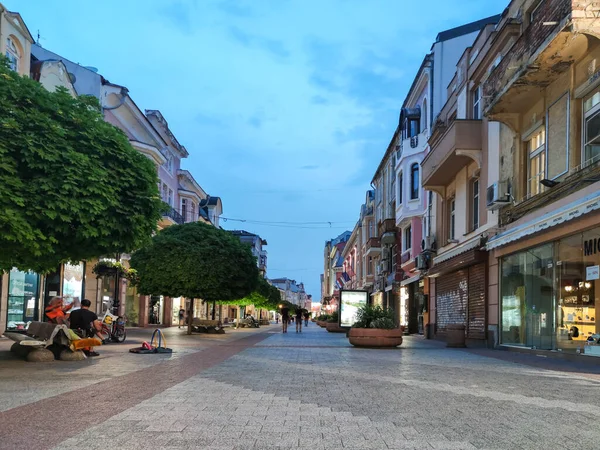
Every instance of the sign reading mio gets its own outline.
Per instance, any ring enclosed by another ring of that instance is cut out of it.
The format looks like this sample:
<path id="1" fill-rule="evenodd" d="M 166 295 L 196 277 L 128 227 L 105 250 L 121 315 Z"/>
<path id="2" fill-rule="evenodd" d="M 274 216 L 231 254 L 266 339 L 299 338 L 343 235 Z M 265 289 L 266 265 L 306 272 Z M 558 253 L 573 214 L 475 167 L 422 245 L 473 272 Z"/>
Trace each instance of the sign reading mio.
<path id="1" fill-rule="evenodd" d="M 600 238 L 594 238 L 596 239 L 592 239 L 585 241 L 584 242 L 584 256 L 589 256 L 597 253 L 600 252 Z"/>

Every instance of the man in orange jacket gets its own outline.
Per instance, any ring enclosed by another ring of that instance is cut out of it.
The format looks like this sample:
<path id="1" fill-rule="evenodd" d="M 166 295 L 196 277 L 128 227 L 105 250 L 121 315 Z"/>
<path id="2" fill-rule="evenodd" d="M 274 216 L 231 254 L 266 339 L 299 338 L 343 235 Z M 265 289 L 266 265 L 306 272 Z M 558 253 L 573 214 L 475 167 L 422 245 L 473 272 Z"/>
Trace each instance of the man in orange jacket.
<path id="1" fill-rule="evenodd" d="M 68 311 L 72 308 L 73 304 L 64 305 L 63 297 L 53 297 L 45 309 L 45 314 L 51 323 L 61 324 L 65 324 L 68 318 Z"/>

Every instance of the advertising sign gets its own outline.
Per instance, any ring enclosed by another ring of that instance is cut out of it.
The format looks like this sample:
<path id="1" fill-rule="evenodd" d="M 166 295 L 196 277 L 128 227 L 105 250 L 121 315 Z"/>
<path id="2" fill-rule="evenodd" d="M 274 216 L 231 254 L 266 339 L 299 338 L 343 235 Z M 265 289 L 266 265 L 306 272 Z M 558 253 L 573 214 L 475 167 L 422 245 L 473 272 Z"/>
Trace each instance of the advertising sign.
<path id="1" fill-rule="evenodd" d="M 586 269 L 586 281 L 596 280 L 600 279 L 600 266 L 596 265 L 594 266 L 588 266 Z"/>
<path id="2" fill-rule="evenodd" d="M 350 327 L 355 323 L 357 314 L 359 307 L 366 305 L 368 298 L 368 291 L 362 291 L 342 290 L 340 293 L 340 310 L 339 314 L 340 320 L 340 326 L 345 327 Z"/>

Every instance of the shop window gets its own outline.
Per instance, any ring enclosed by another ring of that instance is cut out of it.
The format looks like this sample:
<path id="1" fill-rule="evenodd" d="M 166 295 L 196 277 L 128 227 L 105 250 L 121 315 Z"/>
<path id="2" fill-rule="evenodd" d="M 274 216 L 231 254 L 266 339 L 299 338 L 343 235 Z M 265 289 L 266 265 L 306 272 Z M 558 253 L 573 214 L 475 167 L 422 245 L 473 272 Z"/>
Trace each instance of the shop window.
<path id="1" fill-rule="evenodd" d="M 545 178 L 546 156 L 546 135 L 545 128 L 541 128 L 533 134 L 533 135 L 526 143 L 526 149 L 528 157 L 528 195 L 531 196 L 537 195 L 543 191 L 543 186 L 540 182 Z"/>
<path id="2" fill-rule="evenodd" d="M 32 272 L 24 272 L 14 269 L 9 272 L 8 291 L 8 297 L 6 314 L 7 330 L 23 330 L 28 322 L 38 320 L 39 275 Z"/>
<path id="3" fill-rule="evenodd" d="M 419 189 L 420 185 L 419 176 L 419 164 L 414 162 L 411 166 L 410 183 L 411 181 L 411 192 L 410 196 L 411 200 L 419 199 Z"/>
<path id="4" fill-rule="evenodd" d="M 470 210 L 471 218 L 471 230 L 476 230 L 479 226 L 479 179 L 477 178 L 471 181 L 471 185 L 470 189 L 471 195 L 471 206 Z"/>
<path id="5" fill-rule="evenodd" d="M 19 66 L 21 55 L 17 45 L 13 37 L 8 37 L 6 43 L 6 58 L 7 56 L 9 66 L 13 71 L 18 72 L 19 70 Z"/>

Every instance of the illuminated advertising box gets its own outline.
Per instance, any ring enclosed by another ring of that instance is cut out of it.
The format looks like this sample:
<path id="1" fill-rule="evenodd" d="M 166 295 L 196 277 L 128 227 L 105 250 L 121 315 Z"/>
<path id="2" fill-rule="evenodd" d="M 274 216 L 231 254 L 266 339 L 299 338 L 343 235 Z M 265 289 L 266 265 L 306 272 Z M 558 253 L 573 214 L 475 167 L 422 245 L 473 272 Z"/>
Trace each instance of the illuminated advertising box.
<path id="1" fill-rule="evenodd" d="M 355 323 L 358 310 L 361 306 L 366 306 L 368 298 L 368 291 L 348 290 L 340 290 L 340 303 L 339 314 L 340 326 L 345 327 L 350 327 Z"/>

